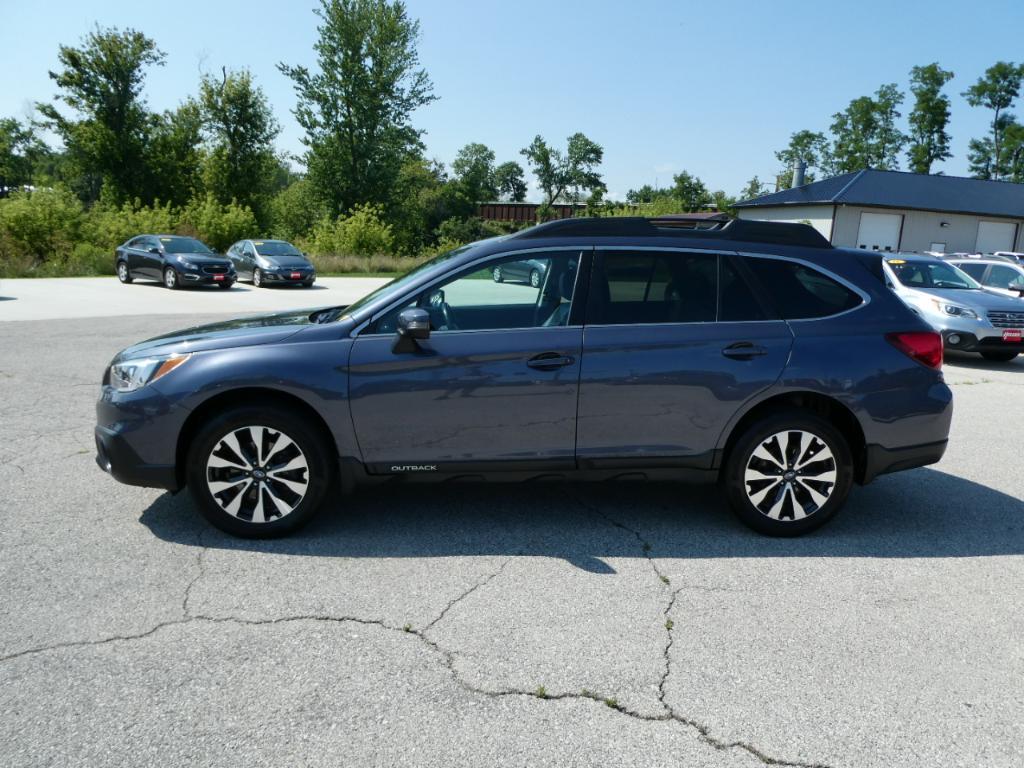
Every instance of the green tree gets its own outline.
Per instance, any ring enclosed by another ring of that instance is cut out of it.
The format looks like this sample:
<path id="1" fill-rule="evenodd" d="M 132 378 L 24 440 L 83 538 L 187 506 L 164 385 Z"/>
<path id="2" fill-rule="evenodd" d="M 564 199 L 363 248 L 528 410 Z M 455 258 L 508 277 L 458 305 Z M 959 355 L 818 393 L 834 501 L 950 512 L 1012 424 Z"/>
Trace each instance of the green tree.
<path id="1" fill-rule="evenodd" d="M 202 189 L 201 169 L 203 160 L 201 127 L 202 123 L 199 105 L 191 98 L 176 109 L 166 111 L 160 116 L 154 116 L 150 139 L 147 149 L 147 163 L 151 178 L 150 188 L 155 199 L 182 206 Z"/>
<path id="2" fill-rule="evenodd" d="M 88 200 L 98 199 L 102 184 L 113 200 L 118 202 L 136 197 L 149 200 L 151 195 L 147 185 L 149 174 L 145 166 L 146 149 L 151 121 L 142 93 L 146 67 L 163 65 L 164 55 L 153 41 L 138 31 L 98 27 L 84 38 L 81 47 L 60 46 L 58 52 L 61 71 L 48 73 L 60 90 L 56 98 L 75 113 L 75 117 L 66 117 L 52 104 L 40 104 L 39 109 L 50 127 L 60 135 L 70 160 L 82 178 L 79 192 Z"/>
<path id="3" fill-rule="evenodd" d="M 48 154 L 48 148 L 37 136 L 31 123 L 23 125 L 20 121 L 14 118 L 2 118 L 0 122 L 0 197 L 4 196 L 8 190 L 30 184 L 41 159 Z"/>
<path id="4" fill-rule="evenodd" d="M 278 65 L 281 72 L 293 80 L 298 100 L 294 115 L 305 131 L 305 162 L 311 183 L 335 216 L 359 204 L 392 204 L 395 183 L 406 161 L 419 153 L 421 132 L 411 125 L 412 112 L 434 100 L 431 81 L 419 64 L 417 49 L 419 23 L 408 17 L 404 3 L 385 0 L 321 0 L 321 7 L 315 11 L 321 20 L 316 50 L 319 71 L 313 72 L 303 66 Z"/>
<path id="5" fill-rule="evenodd" d="M 1001 61 L 988 68 L 983 76 L 962 94 L 969 104 L 976 107 L 980 106 L 993 111 L 991 141 L 971 140 L 971 167 L 980 178 L 994 178 L 998 180 L 1001 176 L 1000 159 L 1003 134 L 1008 124 L 1004 117 L 1004 113 L 1011 108 L 1019 94 L 1024 73 L 1024 67 L 1008 62 Z"/>
<path id="6" fill-rule="evenodd" d="M 762 183 L 756 174 L 740 192 L 739 200 L 749 200 L 767 194 L 769 190 L 766 185 Z"/>
<path id="7" fill-rule="evenodd" d="M 894 84 L 885 84 L 876 91 L 875 98 L 865 96 L 852 100 L 846 110 L 835 114 L 831 128 L 833 136 L 832 159 L 836 173 L 844 173 L 869 168 L 888 170 L 898 169 L 898 154 L 906 142 L 906 138 L 896 126 L 896 122 L 900 116 L 898 109 L 903 100 L 903 95 Z"/>
<path id="8" fill-rule="evenodd" d="M 461 186 L 468 200 L 474 204 L 495 199 L 498 193 L 495 176 L 495 153 L 485 145 L 480 143 L 470 143 L 463 147 L 458 153 L 452 164 L 452 171 L 457 181 Z"/>
<path id="9" fill-rule="evenodd" d="M 232 72 L 223 68 L 220 80 L 204 74 L 200 84 L 200 107 L 203 125 L 210 146 L 203 170 L 205 189 L 222 205 L 235 199 L 241 206 L 251 208 L 259 221 L 267 221 L 269 198 L 273 187 L 278 164 L 273 147 L 273 142 L 280 129 L 261 89 L 253 83 L 249 71 Z"/>
<path id="10" fill-rule="evenodd" d="M 659 188 L 646 184 L 636 190 L 632 189 L 627 192 L 626 197 L 627 202 L 634 205 L 649 204 L 658 199 L 672 197 L 673 191 L 670 189 Z"/>
<path id="11" fill-rule="evenodd" d="M 520 164 L 514 161 L 509 161 L 496 166 L 494 173 L 494 183 L 501 197 L 509 201 L 518 202 L 524 201 L 528 190 L 524 170 Z"/>
<path id="12" fill-rule="evenodd" d="M 1004 124 L 1002 152 L 1004 157 L 1003 166 L 1003 172 L 1010 181 L 1017 183 L 1024 183 L 1024 125 L 1018 123 L 1014 118 Z"/>
<path id="13" fill-rule="evenodd" d="M 308 179 L 301 178 L 278 192 L 270 201 L 270 230 L 273 235 L 288 240 L 294 240 L 309 233 L 317 222 L 325 216 L 326 212 L 316 195 Z"/>
<path id="14" fill-rule="evenodd" d="M 827 166 L 829 151 L 827 139 L 822 133 L 808 130 L 802 130 L 792 134 L 788 146 L 784 149 L 776 152 L 775 156 L 783 165 L 783 170 L 778 174 L 779 189 L 788 189 L 792 187 L 793 179 L 793 166 L 798 161 L 802 161 L 808 169 L 805 175 L 805 184 L 815 181 L 814 169 L 824 170 Z"/>
<path id="15" fill-rule="evenodd" d="M 705 185 L 699 178 L 683 170 L 682 172 L 673 176 L 674 185 L 672 189 L 672 196 L 680 202 L 684 210 L 688 212 L 696 212 L 713 202 L 714 198 Z"/>
<path id="16" fill-rule="evenodd" d="M 598 170 L 603 158 L 603 148 L 579 132 L 568 138 L 565 152 L 551 146 L 538 134 L 529 146 L 520 151 L 526 157 L 545 197 L 540 215 L 544 218 L 549 207 L 558 200 L 565 199 L 575 202 L 580 200 L 583 192 L 606 192 L 606 187 Z"/>
<path id="17" fill-rule="evenodd" d="M 941 90 L 954 76 L 953 72 L 942 69 L 936 62 L 926 65 L 913 67 L 911 71 L 911 90 L 915 97 L 914 107 L 909 116 L 910 131 L 908 155 L 910 170 L 916 173 L 929 174 L 934 163 L 950 158 L 952 154 L 949 149 L 950 136 L 946 131 L 950 116 L 950 100 Z"/>

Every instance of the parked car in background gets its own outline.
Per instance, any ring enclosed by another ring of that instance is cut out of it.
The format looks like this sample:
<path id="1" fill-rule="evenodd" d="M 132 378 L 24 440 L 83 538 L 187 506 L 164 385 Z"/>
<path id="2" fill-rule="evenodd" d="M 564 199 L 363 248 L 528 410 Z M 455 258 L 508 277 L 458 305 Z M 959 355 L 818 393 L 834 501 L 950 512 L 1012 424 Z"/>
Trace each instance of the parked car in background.
<path id="1" fill-rule="evenodd" d="M 510 282 L 524 282 L 534 288 L 539 287 L 547 274 L 547 265 L 543 260 L 528 259 L 520 261 L 515 261 L 495 266 L 490 273 L 495 283 Z"/>
<path id="2" fill-rule="evenodd" d="M 1015 298 L 1024 297 L 1024 266 L 1013 259 L 997 256 L 965 259 L 952 259 L 950 262 L 979 282 L 983 287 L 991 291 Z"/>
<path id="3" fill-rule="evenodd" d="M 1018 263 L 1024 264 L 1024 253 L 1018 252 L 999 251 L 992 254 L 997 257 L 1001 257 L 1010 259 Z"/>
<path id="4" fill-rule="evenodd" d="M 933 257 L 904 254 L 866 257 L 878 261 L 886 284 L 910 307 L 941 333 L 947 349 L 978 353 L 989 360 L 1007 363 L 1024 350 L 1024 302 L 985 290 L 975 279 L 949 262 Z"/>
<path id="5" fill-rule="evenodd" d="M 409 480 L 482 479 L 524 481 L 632 478 L 719 481 L 735 513 L 750 527 L 770 535 L 795 536 L 823 525 L 841 508 L 854 483 L 939 460 L 947 445 L 953 395 L 942 379 L 942 338 L 858 263 L 858 252 L 838 249 L 807 225 L 734 220 L 715 230 L 683 229 L 669 221 L 634 218 L 573 219 L 551 222 L 444 253 L 350 305 L 229 321 L 167 335 L 126 348 L 113 359 L 103 378 L 96 431 L 97 464 L 122 482 L 178 490 L 186 486 L 210 523 L 239 536 L 261 537 L 286 534 L 311 518 L 332 487 Z M 495 270 L 525 263 L 543 264 L 544 279 L 534 287 L 492 283 Z"/>
<path id="6" fill-rule="evenodd" d="M 299 285 L 310 288 L 316 281 L 315 268 L 306 256 L 295 246 L 283 240 L 252 240 L 248 239 L 236 242 L 228 249 L 227 254 L 232 261 L 240 279 L 252 281 L 254 287 L 267 287 L 275 285 Z"/>
<path id="7" fill-rule="evenodd" d="M 171 290 L 190 285 L 216 285 L 223 289 L 230 289 L 238 277 L 230 259 L 217 254 L 196 238 L 174 235 L 140 235 L 130 239 L 115 250 L 115 269 L 120 282 L 127 284 L 139 278 L 160 281 Z"/>

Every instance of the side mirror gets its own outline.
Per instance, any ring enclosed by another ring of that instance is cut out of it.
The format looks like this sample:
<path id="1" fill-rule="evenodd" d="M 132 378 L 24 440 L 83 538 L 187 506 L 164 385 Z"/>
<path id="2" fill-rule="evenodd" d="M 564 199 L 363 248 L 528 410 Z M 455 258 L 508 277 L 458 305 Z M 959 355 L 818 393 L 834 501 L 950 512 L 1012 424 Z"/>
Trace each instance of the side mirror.
<path id="1" fill-rule="evenodd" d="M 157 247 L 150 247 L 149 252 L 153 254 L 158 255 L 161 253 L 160 249 Z"/>
<path id="2" fill-rule="evenodd" d="M 420 308 L 409 308 L 402 311 L 397 317 L 397 332 L 400 337 L 416 340 L 424 340 L 430 338 L 430 316 L 427 310 Z"/>

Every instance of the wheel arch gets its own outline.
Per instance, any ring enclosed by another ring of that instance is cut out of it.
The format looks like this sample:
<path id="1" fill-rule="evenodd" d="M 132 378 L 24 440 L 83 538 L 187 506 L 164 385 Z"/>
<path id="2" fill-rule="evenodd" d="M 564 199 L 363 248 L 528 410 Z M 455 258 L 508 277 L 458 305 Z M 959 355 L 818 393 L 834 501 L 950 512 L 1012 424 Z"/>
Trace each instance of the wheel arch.
<path id="1" fill-rule="evenodd" d="M 721 470 L 727 463 L 732 449 L 741 436 L 753 423 L 783 408 L 796 408 L 809 411 L 828 420 L 845 438 L 854 461 L 854 478 L 859 484 L 864 481 L 866 464 L 866 439 L 862 426 L 853 411 L 841 401 L 818 392 L 797 390 L 775 394 L 751 406 L 733 425 L 721 450 L 717 468 Z"/>
<path id="2" fill-rule="evenodd" d="M 329 460 L 337 468 L 339 464 L 337 442 L 327 423 L 316 409 L 303 399 L 293 394 L 272 388 L 253 386 L 220 391 L 202 402 L 192 410 L 179 432 L 175 454 L 175 470 L 178 487 L 185 488 L 187 475 L 186 469 L 188 452 L 192 442 L 201 427 L 210 416 L 228 409 L 247 406 L 256 407 L 279 406 L 293 412 L 302 414 L 318 431 L 331 452 Z"/>

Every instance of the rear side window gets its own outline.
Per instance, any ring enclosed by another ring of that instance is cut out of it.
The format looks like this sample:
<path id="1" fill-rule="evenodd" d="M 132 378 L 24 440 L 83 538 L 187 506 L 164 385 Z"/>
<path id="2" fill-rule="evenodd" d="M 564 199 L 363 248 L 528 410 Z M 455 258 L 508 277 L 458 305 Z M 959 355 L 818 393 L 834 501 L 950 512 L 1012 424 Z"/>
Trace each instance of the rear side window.
<path id="1" fill-rule="evenodd" d="M 602 266 L 593 293 L 593 302 L 588 322 L 594 324 L 688 323 L 716 321 L 718 255 L 709 253 L 608 251 L 600 254 L 599 262 Z"/>
<path id="2" fill-rule="evenodd" d="M 721 258 L 720 285 L 719 320 L 726 322 L 758 321 L 772 319 L 765 312 L 762 304 L 755 295 L 747 281 L 740 274 L 729 258 Z"/>
<path id="3" fill-rule="evenodd" d="M 784 319 L 803 319 L 825 317 L 853 309 L 862 303 L 861 297 L 833 279 L 816 270 L 795 262 L 777 259 L 744 257 L 745 262 L 763 287 L 770 302 L 777 308 Z"/>
<path id="4" fill-rule="evenodd" d="M 1011 267 L 1003 265 L 992 265 L 987 284 L 994 287 L 1018 290 L 1024 289 L 1024 277 L 1016 270 Z"/>
<path id="5" fill-rule="evenodd" d="M 957 263 L 956 266 L 977 280 L 981 280 L 985 272 L 987 265 L 983 263 Z"/>

